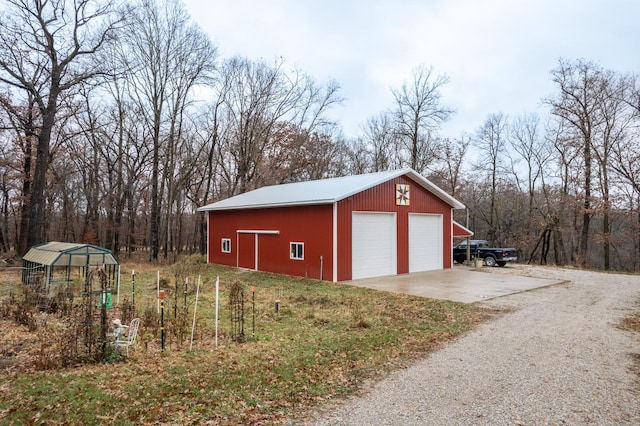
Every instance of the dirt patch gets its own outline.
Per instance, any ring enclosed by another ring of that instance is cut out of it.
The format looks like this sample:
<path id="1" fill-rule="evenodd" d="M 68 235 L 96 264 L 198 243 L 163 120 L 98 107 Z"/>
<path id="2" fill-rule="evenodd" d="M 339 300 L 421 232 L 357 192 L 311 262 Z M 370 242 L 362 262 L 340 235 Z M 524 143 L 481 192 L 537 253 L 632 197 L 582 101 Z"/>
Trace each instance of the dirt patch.
<path id="1" fill-rule="evenodd" d="M 636 332 L 640 332 L 640 313 L 636 313 L 623 319 L 620 324 L 619 327 L 624 330 Z"/>
<path id="2" fill-rule="evenodd" d="M 618 325 L 618 327 L 624 330 L 637 333 L 640 333 L 640 312 L 637 312 L 622 319 Z M 633 361 L 631 369 L 640 381 L 640 353 L 631 353 L 630 355 Z M 636 305 L 640 310 L 640 299 Z"/>

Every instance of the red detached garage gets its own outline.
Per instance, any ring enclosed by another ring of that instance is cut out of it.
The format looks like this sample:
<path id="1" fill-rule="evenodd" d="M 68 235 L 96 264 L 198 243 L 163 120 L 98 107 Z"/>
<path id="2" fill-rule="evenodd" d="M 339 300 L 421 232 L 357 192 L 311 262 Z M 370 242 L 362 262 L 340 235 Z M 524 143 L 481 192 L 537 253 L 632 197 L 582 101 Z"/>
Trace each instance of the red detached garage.
<path id="1" fill-rule="evenodd" d="M 408 169 L 264 187 L 199 208 L 208 214 L 208 262 L 255 270 L 337 281 L 447 268 L 452 266 L 452 242 L 453 232 L 452 209 L 463 209 L 464 205 L 413 170 Z"/>

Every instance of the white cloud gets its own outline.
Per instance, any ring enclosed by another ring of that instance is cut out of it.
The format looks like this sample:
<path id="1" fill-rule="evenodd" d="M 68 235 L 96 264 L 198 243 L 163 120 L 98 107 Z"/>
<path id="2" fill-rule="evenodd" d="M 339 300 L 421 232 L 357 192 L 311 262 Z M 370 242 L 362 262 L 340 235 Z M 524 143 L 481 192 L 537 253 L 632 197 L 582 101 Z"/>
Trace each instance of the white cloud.
<path id="1" fill-rule="evenodd" d="M 539 0 L 535 1 L 475 0 L 328 0 L 321 2 L 306 0 L 237 0 L 233 2 L 218 0 L 187 0 L 186 4 L 192 15 L 217 43 L 223 56 L 240 55 L 253 59 L 284 57 L 290 65 L 297 66 L 321 82 L 333 77 L 341 84 L 346 103 L 335 111 L 343 125 L 347 136 L 355 136 L 366 119 L 392 106 L 391 87 L 397 87 L 410 78 L 412 70 L 419 64 L 432 65 L 436 74 L 447 74 L 452 81 L 443 89 L 443 101 L 458 111 L 444 129 L 444 133 L 452 136 L 477 130 L 489 113 L 500 112 L 513 115 L 534 111 L 539 107 L 541 99 L 554 90 L 549 78 L 549 71 L 556 67 L 559 58 L 583 58 L 599 62 L 605 67 L 623 72 L 640 70 L 640 59 L 635 44 L 639 37 L 637 19 L 640 14 L 640 3 L 630 0 Z"/>

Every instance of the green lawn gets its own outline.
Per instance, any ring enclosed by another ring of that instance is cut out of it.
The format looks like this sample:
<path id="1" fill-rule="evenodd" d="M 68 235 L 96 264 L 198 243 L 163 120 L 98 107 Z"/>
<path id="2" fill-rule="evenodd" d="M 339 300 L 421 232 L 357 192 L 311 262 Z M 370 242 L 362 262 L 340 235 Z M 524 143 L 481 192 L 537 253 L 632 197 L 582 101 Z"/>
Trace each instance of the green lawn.
<path id="1" fill-rule="evenodd" d="M 380 378 L 389 370 L 399 368 L 467 330 L 487 316 L 487 312 L 471 305 L 386 293 L 344 285 L 263 273 L 240 272 L 235 269 L 206 265 L 198 258 L 193 257 L 160 271 L 169 294 L 166 304 L 167 346 L 161 352 L 155 294 L 157 272 L 153 265 L 123 264 L 120 299 L 131 298 L 131 267 L 136 269 L 136 309 L 143 321 L 138 346 L 128 359 L 119 362 L 34 372 L 27 364 L 9 367 L 0 380 L 0 422 L 7 424 L 41 423 L 46 424 L 199 424 L 278 423 L 297 416 L 331 398 L 353 392 L 367 380 Z M 245 290 L 245 343 L 235 343 L 229 339 L 230 329 L 228 290 L 234 282 L 241 282 Z M 179 287 L 178 319 L 174 318 L 175 281 L 183 282 L 186 276 L 193 285 L 199 274 L 201 281 L 193 348 L 189 349 L 195 298 L 195 286 L 188 287 L 186 318 L 183 291 Z M 219 340 L 216 348 L 214 312 L 216 276 L 220 276 Z M 255 286 L 255 334 L 253 328 L 251 286 Z M 275 300 L 280 300 L 279 313 L 275 309 Z"/>

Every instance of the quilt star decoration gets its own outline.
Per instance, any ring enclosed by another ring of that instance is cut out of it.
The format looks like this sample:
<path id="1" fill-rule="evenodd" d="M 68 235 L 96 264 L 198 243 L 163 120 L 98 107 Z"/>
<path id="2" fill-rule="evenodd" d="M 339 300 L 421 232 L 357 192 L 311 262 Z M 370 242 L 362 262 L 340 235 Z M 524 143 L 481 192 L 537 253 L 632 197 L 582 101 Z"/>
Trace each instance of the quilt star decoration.
<path id="1" fill-rule="evenodd" d="M 396 205 L 409 206 L 410 204 L 410 184 L 396 184 Z"/>

